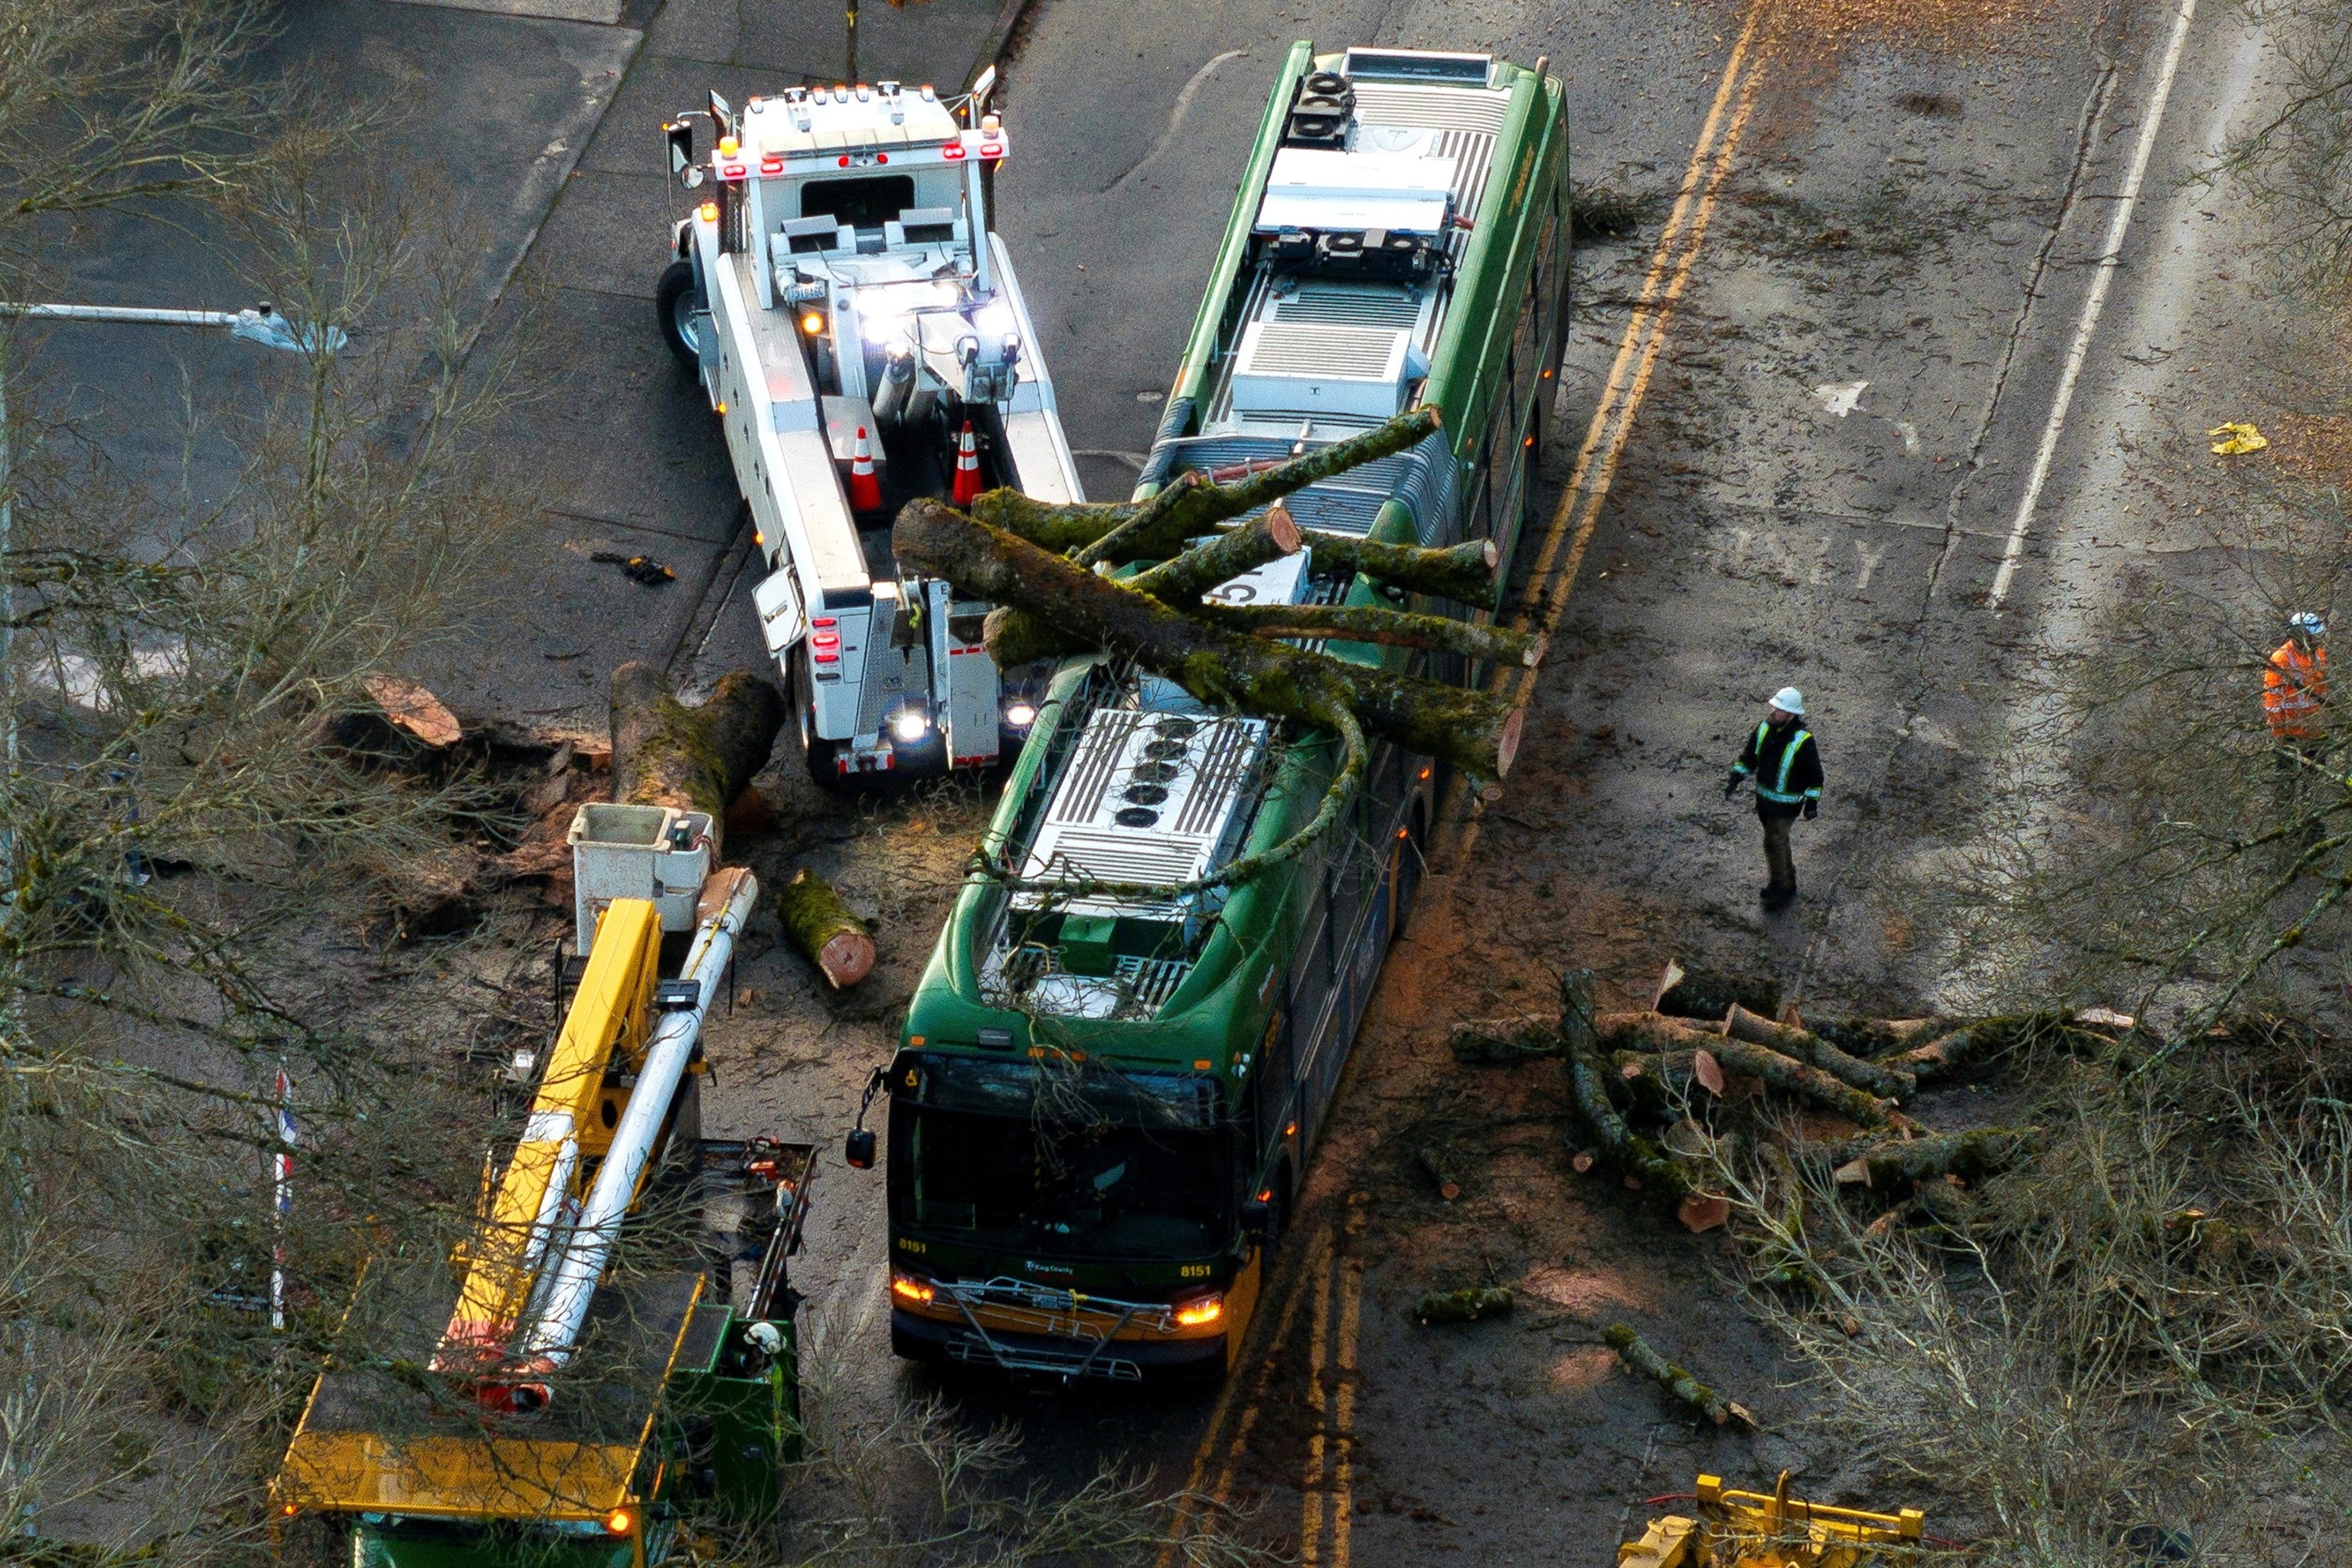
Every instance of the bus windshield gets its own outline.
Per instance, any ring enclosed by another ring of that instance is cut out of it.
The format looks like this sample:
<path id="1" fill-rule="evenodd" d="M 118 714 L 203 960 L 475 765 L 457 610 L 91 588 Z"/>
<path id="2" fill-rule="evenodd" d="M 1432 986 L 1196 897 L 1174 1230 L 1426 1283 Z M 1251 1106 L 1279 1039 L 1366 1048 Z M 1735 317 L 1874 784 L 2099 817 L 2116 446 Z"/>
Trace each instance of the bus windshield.
<path id="1" fill-rule="evenodd" d="M 1058 1124 L 1025 1118 L 901 1103 L 893 1109 L 893 1161 L 901 1226 L 972 1245 L 1091 1259 L 1195 1258 L 1215 1251 L 1224 1237 L 1229 1183 L 1222 1167 L 1222 1131 L 1214 1128 L 1147 1127 L 1089 1117 Z"/>

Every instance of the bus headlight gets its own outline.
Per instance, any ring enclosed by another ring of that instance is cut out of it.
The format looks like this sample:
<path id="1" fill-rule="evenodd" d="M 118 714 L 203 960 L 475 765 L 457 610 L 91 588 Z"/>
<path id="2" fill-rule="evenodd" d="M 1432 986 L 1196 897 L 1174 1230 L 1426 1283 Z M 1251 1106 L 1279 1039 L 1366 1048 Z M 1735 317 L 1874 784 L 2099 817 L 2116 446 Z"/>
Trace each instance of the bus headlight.
<path id="1" fill-rule="evenodd" d="M 1174 1318 L 1180 1327 L 1198 1327 L 1215 1322 L 1223 1317 L 1222 1295 L 1213 1293 L 1179 1303 L 1175 1306 Z"/>
<path id="2" fill-rule="evenodd" d="M 910 1305 L 927 1305 L 932 1301 L 936 1294 L 935 1288 L 929 1282 L 913 1276 L 893 1270 L 889 1288 L 894 1297 Z"/>
<path id="3" fill-rule="evenodd" d="M 1003 710 L 1003 719 L 1006 725 L 1013 729 L 1025 729 L 1034 723 L 1037 716 L 1037 709 L 1030 702 L 1017 700 L 1007 705 Z"/>

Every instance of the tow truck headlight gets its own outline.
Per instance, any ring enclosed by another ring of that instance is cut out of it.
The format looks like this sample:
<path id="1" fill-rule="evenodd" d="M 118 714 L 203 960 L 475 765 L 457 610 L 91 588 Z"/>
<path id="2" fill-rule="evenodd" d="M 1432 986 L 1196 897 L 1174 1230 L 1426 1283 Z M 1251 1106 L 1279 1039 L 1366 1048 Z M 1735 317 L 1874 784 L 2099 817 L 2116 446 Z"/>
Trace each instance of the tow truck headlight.
<path id="1" fill-rule="evenodd" d="M 1037 710 L 1034 704 L 1026 701 L 1013 701 L 1003 709 L 1003 719 L 1006 725 L 1014 729 L 1026 729 L 1034 723 L 1037 716 Z"/>
<path id="2" fill-rule="evenodd" d="M 990 300 L 974 310 L 970 318 L 977 332 L 1000 341 L 1007 335 L 1017 332 L 1018 319 L 1009 303 L 1000 299 Z"/>
<path id="3" fill-rule="evenodd" d="M 1175 1322 L 1181 1327 L 1196 1327 L 1216 1322 L 1223 1317 L 1222 1294 L 1212 1293 L 1177 1303 L 1174 1313 Z"/>
<path id="4" fill-rule="evenodd" d="M 909 707 L 899 710 L 891 720 L 890 728 L 893 738 L 902 743 L 911 744 L 922 741 L 929 731 L 929 721 L 927 714 L 919 708 Z"/>
<path id="5" fill-rule="evenodd" d="M 892 1295 L 898 1300 L 911 1305 L 926 1305 L 932 1301 L 936 1294 L 935 1288 L 929 1283 L 914 1276 L 893 1270 L 890 1285 Z"/>
<path id="6" fill-rule="evenodd" d="M 604 1517 L 602 1524 L 606 1532 L 616 1537 L 625 1537 L 630 1534 L 635 1525 L 635 1515 L 629 1509 L 614 1509 Z"/>
<path id="7" fill-rule="evenodd" d="M 800 320 L 800 325 L 804 334 L 814 337 L 824 333 L 826 323 L 824 314 L 819 310 L 812 310 L 803 313 Z"/>

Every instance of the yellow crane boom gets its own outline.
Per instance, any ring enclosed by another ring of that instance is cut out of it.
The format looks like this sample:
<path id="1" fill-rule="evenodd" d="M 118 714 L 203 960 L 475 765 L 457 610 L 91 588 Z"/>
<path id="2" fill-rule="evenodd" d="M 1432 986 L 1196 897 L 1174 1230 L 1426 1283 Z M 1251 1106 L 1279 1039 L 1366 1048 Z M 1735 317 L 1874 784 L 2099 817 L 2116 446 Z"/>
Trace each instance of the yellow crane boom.
<path id="1" fill-rule="evenodd" d="M 649 900 L 616 900 L 603 912 L 581 984 L 546 1067 L 524 1130 L 470 1249 L 467 1276 L 433 1364 L 436 1372 L 454 1372 L 502 1355 L 527 1312 L 551 1240 L 565 1223 L 567 1205 L 577 1206 L 583 1163 L 604 1152 L 612 1125 L 600 1113 L 607 1068 L 615 1058 L 633 1067 L 644 1051 L 663 934 L 658 911 Z"/>

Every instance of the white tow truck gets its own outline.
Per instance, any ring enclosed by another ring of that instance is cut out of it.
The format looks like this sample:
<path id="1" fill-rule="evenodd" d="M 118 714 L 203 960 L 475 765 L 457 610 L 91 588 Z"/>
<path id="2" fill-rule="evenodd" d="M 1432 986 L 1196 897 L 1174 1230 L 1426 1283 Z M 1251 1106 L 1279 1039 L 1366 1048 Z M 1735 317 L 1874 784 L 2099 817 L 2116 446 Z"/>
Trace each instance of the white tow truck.
<path id="1" fill-rule="evenodd" d="M 661 329 L 719 415 L 766 572 L 753 596 L 767 646 L 786 679 L 811 773 L 821 784 L 993 764 L 1033 721 L 1043 679 L 1003 679 L 981 644 L 985 605 L 897 566 L 889 535 L 898 507 L 918 495 L 954 497 L 1004 484 L 1053 502 L 1084 499 L 1034 330 L 1003 243 L 988 228 L 988 176 L 1010 148 L 1001 120 L 984 110 L 992 70 L 968 99 L 890 82 L 786 90 L 749 100 L 739 114 L 719 97 L 667 124 L 672 174 L 703 199 L 674 230 L 675 257 L 657 290 Z M 696 122 L 708 124 L 709 152 L 696 156 Z"/>

